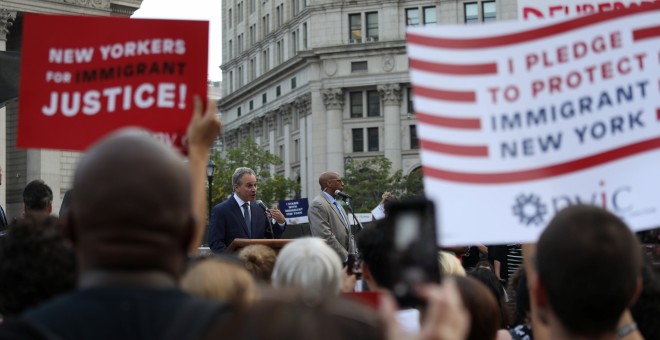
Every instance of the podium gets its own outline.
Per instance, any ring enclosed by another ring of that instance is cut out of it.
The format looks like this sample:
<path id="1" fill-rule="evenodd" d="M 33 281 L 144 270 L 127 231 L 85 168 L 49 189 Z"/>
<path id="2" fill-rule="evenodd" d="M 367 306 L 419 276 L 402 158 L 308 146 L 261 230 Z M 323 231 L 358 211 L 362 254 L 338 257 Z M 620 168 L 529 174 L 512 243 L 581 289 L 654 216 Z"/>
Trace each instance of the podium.
<path id="1" fill-rule="evenodd" d="M 227 248 L 226 253 L 234 253 L 238 252 L 242 249 L 250 245 L 261 244 L 269 247 L 275 250 L 278 254 L 282 247 L 283 247 L 293 239 L 248 239 L 238 238 L 233 240 L 231 244 Z"/>

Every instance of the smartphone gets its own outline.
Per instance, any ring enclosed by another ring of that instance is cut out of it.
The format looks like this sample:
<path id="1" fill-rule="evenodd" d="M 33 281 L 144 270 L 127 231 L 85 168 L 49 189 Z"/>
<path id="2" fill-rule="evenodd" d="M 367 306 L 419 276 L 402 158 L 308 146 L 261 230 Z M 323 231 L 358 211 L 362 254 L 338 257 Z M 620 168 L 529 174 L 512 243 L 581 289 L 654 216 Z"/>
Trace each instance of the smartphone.
<path id="1" fill-rule="evenodd" d="M 401 308 L 424 305 L 424 301 L 418 297 L 415 291 L 415 287 L 427 283 L 439 283 L 441 279 L 438 257 L 439 248 L 437 244 L 435 212 L 435 207 L 432 201 L 425 199 L 410 200 L 394 202 L 388 205 L 386 209 L 388 213 L 385 224 L 386 228 L 385 233 L 388 243 L 392 248 L 392 272 L 393 292 Z"/>

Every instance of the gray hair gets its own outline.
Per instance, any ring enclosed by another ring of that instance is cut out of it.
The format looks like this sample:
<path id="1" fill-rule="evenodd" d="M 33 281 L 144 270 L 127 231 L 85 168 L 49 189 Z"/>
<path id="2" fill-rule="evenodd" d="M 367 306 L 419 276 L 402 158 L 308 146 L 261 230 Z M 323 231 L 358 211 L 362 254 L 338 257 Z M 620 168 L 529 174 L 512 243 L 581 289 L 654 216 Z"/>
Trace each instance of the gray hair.
<path id="1" fill-rule="evenodd" d="M 281 251 L 277 258 L 272 276 L 272 285 L 277 288 L 288 287 L 293 287 L 302 289 L 305 293 L 338 295 L 343 279 L 342 264 L 335 251 L 320 238 L 309 237 L 307 238 L 299 238 L 287 244 Z"/>
<path id="2" fill-rule="evenodd" d="M 256 178 L 256 176 L 255 172 L 251 169 L 246 167 L 240 167 L 235 170 L 235 171 L 232 176 L 232 187 L 242 184 L 241 182 L 242 180 L 243 175 L 248 174 L 254 175 Z"/>

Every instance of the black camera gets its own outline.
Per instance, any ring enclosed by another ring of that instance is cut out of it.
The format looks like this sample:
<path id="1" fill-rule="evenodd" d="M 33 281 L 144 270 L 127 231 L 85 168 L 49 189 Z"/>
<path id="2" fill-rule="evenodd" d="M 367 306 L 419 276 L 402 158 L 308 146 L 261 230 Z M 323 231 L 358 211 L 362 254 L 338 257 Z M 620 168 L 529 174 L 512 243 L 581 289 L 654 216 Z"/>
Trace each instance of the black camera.
<path id="1" fill-rule="evenodd" d="M 425 283 L 440 283 L 441 275 L 438 260 L 438 251 L 435 214 L 435 207 L 432 201 L 425 199 L 417 199 L 404 201 L 394 202 L 385 207 L 388 214 L 385 220 L 385 235 L 387 239 L 387 244 L 392 247 L 390 260 L 393 286 L 392 290 L 401 308 L 419 306 L 425 303 L 415 294 L 415 288 Z"/>

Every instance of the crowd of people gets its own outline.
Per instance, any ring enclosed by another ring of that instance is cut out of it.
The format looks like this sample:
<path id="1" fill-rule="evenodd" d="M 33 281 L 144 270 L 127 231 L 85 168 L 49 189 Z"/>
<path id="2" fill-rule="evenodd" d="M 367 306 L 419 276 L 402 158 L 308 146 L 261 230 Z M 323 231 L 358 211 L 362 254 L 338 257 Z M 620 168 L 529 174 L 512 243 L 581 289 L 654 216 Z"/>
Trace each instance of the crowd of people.
<path id="1" fill-rule="evenodd" d="M 206 217 L 204 170 L 211 145 L 222 128 L 209 101 L 207 112 L 198 98 L 188 131 L 189 145 L 187 164 L 179 155 L 134 128 L 117 132 L 89 149 L 78 166 L 74 180 L 74 193 L 59 219 L 51 216 L 53 195 L 44 181 L 31 182 L 25 189 L 23 215 L 4 228 L 0 241 L 0 339 L 452 339 L 660 339 L 657 319 L 660 314 L 658 273 L 645 258 L 639 241 L 620 218 L 597 207 L 582 205 L 568 207 L 553 218 L 535 245 L 505 245 L 498 248 L 479 245 L 457 251 L 459 255 L 472 253 L 486 261 L 466 266 L 453 251 L 440 250 L 432 260 L 443 275 L 441 282 L 429 282 L 413 287 L 413 298 L 399 299 L 399 275 L 387 218 L 356 233 L 337 198 L 344 185 L 337 172 L 323 172 L 318 180 L 322 191 L 312 202 L 309 214 L 312 236 L 290 241 L 278 252 L 262 244 L 250 245 L 231 255 L 225 251 L 235 238 L 279 238 L 287 226 L 281 212 L 256 203 L 257 176 L 248 168 L 238 168 L 233 177 L 234 195 L 210 211 L 212 256 L 196 256 Z M 358 266 L 347 266 L 347 257 L 359 254 Z"/>

